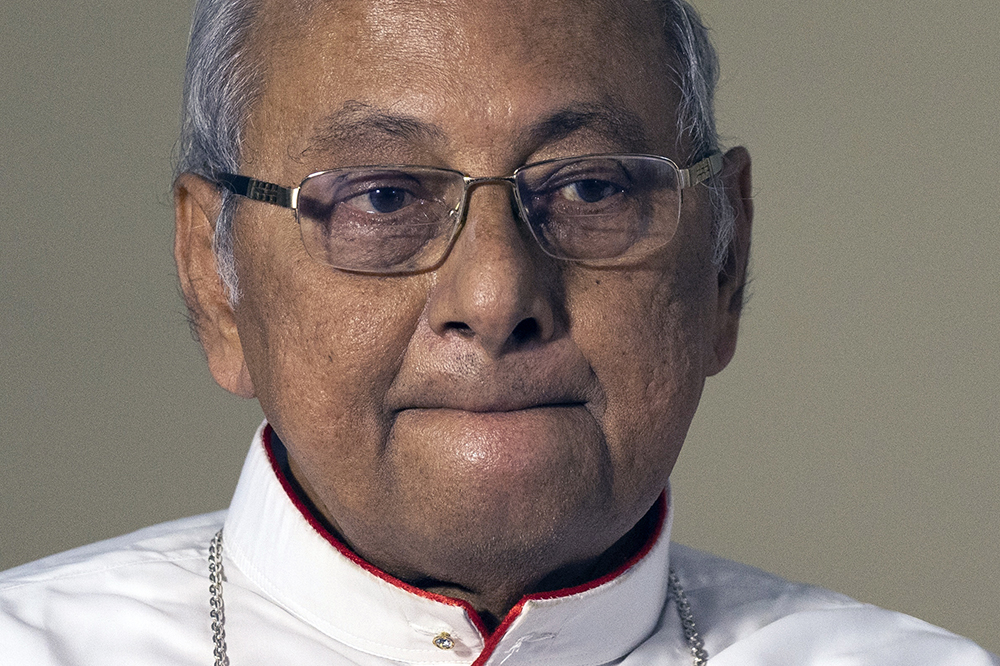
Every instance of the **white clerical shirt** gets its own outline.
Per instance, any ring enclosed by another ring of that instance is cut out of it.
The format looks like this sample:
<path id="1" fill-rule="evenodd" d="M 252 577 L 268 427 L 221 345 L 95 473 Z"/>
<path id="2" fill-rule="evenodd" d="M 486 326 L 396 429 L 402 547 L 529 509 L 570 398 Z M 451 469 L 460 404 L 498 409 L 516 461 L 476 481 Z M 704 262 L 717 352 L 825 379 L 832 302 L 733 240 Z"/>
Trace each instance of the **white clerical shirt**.
<path id="1" fill-rule="evenodd" d="M 675 567 L 713 666 L 802 665 L 831 666 L 1000 666 L 1000 660 L 965 639 L 908 616 L 863 604 L 827 590 L 791 583 L 761 571 L 669 542 L 671 513 L 662 499 L 660 526 L 642 551 L 619 571 L 586 585 L 524 598 L 491 635 L 467 603 L 416 589 L 371 566 L 346 549 L 311 515 L 282 469 L 280 444 L 263 425 L 250 450 L 229 510 L 171 522 L 40 560 L 0 574 L 0 666 L 210 665 L 214 663 L 208 587 L 208 548 L 215 531 L 224 526 L 224 593 L 228 654 L 232 666 L 437 664 L 591 666 L 604 664 L 682 666 L 692 663 L 675 604 L 667 592 L 667 566 Z M 450 649 L 440 649 L 433 640 L 445 632 L 451 637 Z"/>

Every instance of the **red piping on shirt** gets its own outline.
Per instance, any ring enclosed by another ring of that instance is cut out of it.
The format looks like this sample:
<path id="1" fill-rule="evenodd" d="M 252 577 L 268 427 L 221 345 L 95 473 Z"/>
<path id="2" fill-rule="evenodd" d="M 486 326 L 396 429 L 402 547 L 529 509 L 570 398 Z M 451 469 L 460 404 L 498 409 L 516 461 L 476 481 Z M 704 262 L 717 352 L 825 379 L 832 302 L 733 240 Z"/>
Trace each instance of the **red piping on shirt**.
<path id="1" fill-rule="evenodd" d="M 411 585 L 385 572 L 369 563 L 352 551 L 335 536 L 312 511 L 308 502 L 299 489 L 286 476 L 280 466 L 274 453 L 272 437 L 281 443 L 269 423 L 262 432 L 263 444 L 273 471 L 290 500 L 310 525 L 341 554 L 376 577 L 409 593 L 437 602 L 462 608 L 485 640 L 484 649 L 471 666 L 480 666 L 488 660 L 506 632 L 521 613 L 526 603 L 533 600 L 544 600 L 571 596 L 600 586 L 616 578 L 632 567 L 647 555 L 660 536 L 667 512 L 666 493 L 661 494 L 656 504 L 657 512 L 656 527 L 642 548 L 631 558 L 615 570 L 594 580 L 572 587 L 526 595 L 511 609 L 494 632 L 489 632 L 478 613 L 468 602 L 429 592 Z"/>

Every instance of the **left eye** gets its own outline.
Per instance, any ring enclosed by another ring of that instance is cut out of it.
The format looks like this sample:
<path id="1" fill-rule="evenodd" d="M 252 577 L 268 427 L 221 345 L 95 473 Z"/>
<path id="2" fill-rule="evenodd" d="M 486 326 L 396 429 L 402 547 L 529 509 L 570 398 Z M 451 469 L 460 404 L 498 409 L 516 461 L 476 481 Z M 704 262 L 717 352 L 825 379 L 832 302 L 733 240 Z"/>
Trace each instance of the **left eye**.
<path id="1" fill-rule="evenodd" d="M 595 203 L 621 192 L 621 188 L 608 181 L 593 179 L 579 180 L 560 188 L 560 192 L 562 196 L 571 201 L 587 203 Z"/>
<path id="2" fill-rule="evenodd" d="M 411 203 L 414 198 L 410 192 L 401 188 L 386 187 L 382 188 L 372 189 L 344 201 L 348 205 L 364 212 L 386 214 L 397 212 Z"/>

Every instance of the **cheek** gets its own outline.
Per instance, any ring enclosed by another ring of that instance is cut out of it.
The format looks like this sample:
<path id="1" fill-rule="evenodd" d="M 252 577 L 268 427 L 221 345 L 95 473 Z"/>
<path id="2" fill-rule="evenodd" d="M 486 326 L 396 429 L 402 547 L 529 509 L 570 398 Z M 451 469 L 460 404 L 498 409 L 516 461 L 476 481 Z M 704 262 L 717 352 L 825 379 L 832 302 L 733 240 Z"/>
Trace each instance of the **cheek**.
<path id="1" fill-rule="evenodd" d="M 682 445 L 699 400 L 704 382 L 709 308 L 706 290 L 677 275 L 640 274 L 604 275 L 598 280 L 590 276 L 589 285 L 575 297 L 574 324 L 578 341 L 599 379 L 607 397 L 604 429 L 610 455 L 614 461 L 617 492 L 632 495 L 636 493 L 658 493 L 667 479 Z"/>
<path id="2" fill-rule="evenodd" d="M 337 272 L 303 256 L 286 258 L 260 251 L 244 263 L 240 275 L 245 295 L 237 309 L 241 341 L 254 386 L 265 415 L 308 477 L 323 478 L 332 464 L 371 474 L 389 428 L 383 402 L 423 307 L 426 289 L 416 278 L 364 278 Z"/>

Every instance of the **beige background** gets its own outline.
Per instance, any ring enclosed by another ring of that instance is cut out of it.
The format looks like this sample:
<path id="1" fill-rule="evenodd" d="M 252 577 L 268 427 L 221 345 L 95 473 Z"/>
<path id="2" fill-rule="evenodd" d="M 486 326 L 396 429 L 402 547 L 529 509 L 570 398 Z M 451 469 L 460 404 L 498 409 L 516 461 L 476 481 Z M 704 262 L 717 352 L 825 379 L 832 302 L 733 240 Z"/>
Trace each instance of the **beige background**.
<path id="1" fill-rule="evenodd" d="M 755 161 L 756 222 L 753 295 L 735 363 L 711 381 L 674 479 L 679 540 L 939 623 L 1000 652 L 1000 333 L 1000 193 L 1000 4 L 994 0 L 822 0 L 701 0 L 724 62 L 718 117 L 728 141 L 748 144 Z M 0 568 L 155 522 L 226 506 L 260 410 L 215 388 L 187 331 L 170 258 L 169 163 L 174 137 L 190 2 L 101 1 L 26 3 L 5 0 L 0 9 L 0 418 Z"/>

